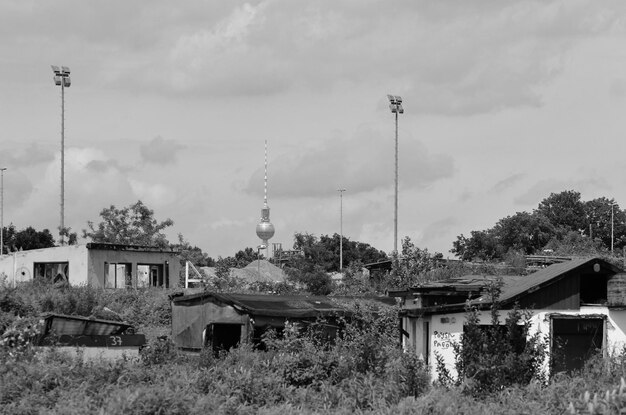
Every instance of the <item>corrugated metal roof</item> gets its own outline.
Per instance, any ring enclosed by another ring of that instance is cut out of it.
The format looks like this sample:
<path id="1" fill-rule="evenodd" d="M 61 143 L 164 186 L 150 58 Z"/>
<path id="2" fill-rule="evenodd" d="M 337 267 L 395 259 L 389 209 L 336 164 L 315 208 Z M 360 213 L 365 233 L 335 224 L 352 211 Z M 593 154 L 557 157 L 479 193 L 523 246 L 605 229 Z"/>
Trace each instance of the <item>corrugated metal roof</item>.
<path id="1" fill-rule="evenodd" d="M 337 297 L 281 295 L 244 294 L 202 292 L 197 294 L 175 297 L 171 298 L 174 305 L 191 305 L 200 302 L 210 301 L 230 305 L 248 314 L 254 315 L 309 318 L 335 313 L 345 313 L 346 307 L 341 303 L 352 302 L 359 300 L 389 305 L 395 304 L 395 299 L 388 297 Z"/>
<path id="2" fill-rule="evenodd" d="M 78 316 L 72 316 L 57 314 L 48 314 L 44 316 L 45 323 L 44 336 L 52 332 L 56 335 L 109 335 L 120 334 L 132 326 L 125 322 L 104 320 Z"/>

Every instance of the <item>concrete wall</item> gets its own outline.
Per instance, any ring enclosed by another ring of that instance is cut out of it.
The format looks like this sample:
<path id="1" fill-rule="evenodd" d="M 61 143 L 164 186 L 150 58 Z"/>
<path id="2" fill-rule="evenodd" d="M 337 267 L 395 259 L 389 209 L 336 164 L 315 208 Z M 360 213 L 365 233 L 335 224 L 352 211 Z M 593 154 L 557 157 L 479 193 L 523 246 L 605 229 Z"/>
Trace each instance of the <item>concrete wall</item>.
<path id="1" fill-rule="evenodd" d="M 180 261 L 175 254 L 166 252 L 145 252 L 129 250 L 107 250 L 91 249 L 88 254 L 89 258 L 89 285 L 94 287 L 105 288 L 105 263 L 130 263 L 133 280 L 138 282 L 139 287 L 147 285 L 147 281 L 142 281 L 138 271 L 138 264 L 147 265 L 162 265 L 164 272 L 169 273 L 169 283 L 168 287 L 173 287 L 178 284 L 180 276 Z"/>
<path id="2" fill-rule="evenodd" d="M 450 313 L 414 318 L 403 318 L 403 328 L 409 333 L 409 337 L 403 336 L 403 346 L 405 350 L 413 350 L 424 359 L 425 355 L 425 345 L 427 341 L 428 353 L 427 360 L 431 369 L 431 375 L 433 380 L 437 378 L 436 367 L 436 354 L 440 355 L 451 374 L 456 375 L 454 350 L 452 346 L 454 342 L 460 342 L 465 320 L 465 313 Z M 607 307 L 597 306 L 585 306 L 577 310 L 537 310 L 532 314 L 530 331 L 531 335 L 538 331 L 543 334 L 551 335 L 551 315 L 570 316 L 601 315 L 606 316 L 606 328 L 604 344 L 604 351 L 608 354 L 619 353 L 626 345 L 626 310 L 611 310 Z M 491 317 L 488 311 L 480 313 L 480 324 L 491 324 Z M 508 310 L 501 310 L 500 318 L 502 325 L 508 314 Z M 424 322 L 429 322 L 429 334 L 424 333 Z M 544 371 L 549 369 L 549 358 L 544 363 Z M 549 354 L 550 343 L 545 345 Z"/>
<path id="3" fill-rule="evenodd" d="M 163 272 L 169 276 L 169 287 L 177 286 L 179 280 L 180 268 L 180 262 L 176 254 L 164 252 L 147 252 L 128 250 L 104 250 L 92 249 L 88 250 L 86 245 L 73 245 L 59 247 L 22 251 L 0 256 L 0 282 L 5 278 L 5 283 L 12 284 L 33 280 L 35 273 L 34 264 L 49 262 L 68 262 L 68 280 L 71 285 L 88 285 L 104 289 L 105 263 L 131 263 L 133 276 L 137 276 L 137 264 L 163 265 Z"/>
<path id="4" fill-rule="evenodd" d="M 203 347 L 203 343 L 202 334 L 207 325 L 214 323 L 242 324 L 241 341 L 244 342 L 249 336 L 249 315 L 238 313 L 233 307 L 225 305 L 219 305 L 209 301 L 204 301 L 198 300 L 193 304 L 172 302 L 172 339 L 177 347 L 199 349 Z"/>
<path id="5" fill-rule="evenodd" d="M 87 276 L 88 272 L 87 249 L 85 245 L 72 245 L 59 247 L 22 251 L 0 256 L 0 276 L 5 275 L 7 283 L 18 283 L 32 280 L 34 275 L 34 264 L 45 262 L 69 262 L 69 283 L 73 285 L 86 285 L 88 282 Z"/>

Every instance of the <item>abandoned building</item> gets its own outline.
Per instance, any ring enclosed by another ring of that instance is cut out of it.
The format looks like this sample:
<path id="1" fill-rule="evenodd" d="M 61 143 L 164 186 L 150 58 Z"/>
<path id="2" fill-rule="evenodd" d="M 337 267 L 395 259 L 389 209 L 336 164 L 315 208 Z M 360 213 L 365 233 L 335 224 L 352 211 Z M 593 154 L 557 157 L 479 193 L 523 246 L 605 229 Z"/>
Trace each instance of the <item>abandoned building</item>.
<path id="1" fill-rule="evenodd" d="M 123 357 L 130 358 L 139 358 L 139 351 L 146 343 L 145 335 L 135 333 L 132 325 L 126 322 L 105 320 L 86 317 L 65 315 L 50 313 L 43 316 L 43 329 L 38 342 L 39 347 L 54 344 L 58 350 L 74 354 L 78 353 L 79 347 L 84 358 L 118 358 Z"/>
<path id="2" fill-rule="evenodd" d="M 22 282 L 40 279 L 55 282 L 67 282 L 72 285 L 87 285 L 99 288 L 133 288 L 150 286 L 168 288 L 177 284 L 181 267 L 177 252 L 151 247 L 102 243 L 89 243 L 82 245 L 72 245 L 15 252 L 11 254 L 0 256 L 0 276 L 13 285 Z"/>
<path id="3" fill-rule="evenodd" d="M 357 299 L 344 297 L 336 298 L 319 296 L 247 294 L 235 294 L 204 292 L 189 295 L 175 295 L 171 297 L 172 317 L 172 339 L 176 346 L 185 349 L 197 350 L 207 347 L 212 347 L 214 351 L 227 350 L 243 342 L 258 344 L 263 333 L 269 329 L 282 330 L 287 322 L 307 324 L 321 317 L 331 317 L 350 314 L 344 304 Z M 375 297 L 361 300 L 378 305 L 395 305 L 395 299 L 388 297 Z"/>
<path id="4" fill-rule="evenodd" d="M 431 366 L 433 380 L 437 377 L 435 367 L 436 355 L 441 356 L 449 370 L 454 374 L 454 358 L 453 343 L 459 341 L 463 330 L 466 315 L 465 308 L 467 300 L 480 309 L 481 324 L 489 325 L 491 321 L 490 311 L 491 300 L 484 290 L 495 281 L 501 281 L 500 302 L 502 321 L 515 304 L 532 312 L 530 332 L 539 332 L 549 339 L 546 345 L 550 361 L 545 361 L 545 369 L 557 372 L 581 368 L 587 358 L 598 350 L 604 353 L 620 352 L 626 344 L 626 273 L 614 265 L 598 258 L 586 258 L 567 261 L 549 266 L 529 275 L 493 277 L 483 276 L 468 276 L 429 283 L 408 289 L 390 292 L 390 296 L 399 297 L 401 301 L 402 344 L 405 350 L 413 350 Z"/>

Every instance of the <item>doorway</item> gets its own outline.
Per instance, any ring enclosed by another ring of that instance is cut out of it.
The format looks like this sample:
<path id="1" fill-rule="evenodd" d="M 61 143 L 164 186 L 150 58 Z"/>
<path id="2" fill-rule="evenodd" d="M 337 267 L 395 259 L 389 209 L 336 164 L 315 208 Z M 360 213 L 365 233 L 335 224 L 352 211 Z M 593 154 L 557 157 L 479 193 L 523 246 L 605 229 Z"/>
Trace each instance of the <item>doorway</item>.
<path id="1" fill-rule="evenodd" d="M 205 347 L 211 347 L 215 355 L 219 354 L 222 351 L 227 351 L 239 345 L 241 337 L 242 324 L 213 323 L 206 326 L 205 333 Z"/>
<path id="2" fill-rule="evenodd" d="M 605 316 L 598 316 L 582 317 L 579 315 L 570 317 L 564 316 L 552 317 L 551 322 L 552 329 L 551 348 L 551 363 L 552 373 L 563 372 L 570 372 L 582 369 L 586 361 L 595 354 L 602 350 L 604 344 L 605 334 Z"/>

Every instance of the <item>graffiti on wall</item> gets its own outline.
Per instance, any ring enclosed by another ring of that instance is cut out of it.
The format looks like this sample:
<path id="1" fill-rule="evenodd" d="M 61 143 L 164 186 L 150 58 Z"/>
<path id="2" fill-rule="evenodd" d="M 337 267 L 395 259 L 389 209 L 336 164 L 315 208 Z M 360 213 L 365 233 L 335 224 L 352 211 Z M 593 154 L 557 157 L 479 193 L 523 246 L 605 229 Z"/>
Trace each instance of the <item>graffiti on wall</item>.
<path id="1" fill-rule="evenodd" d="M 451 349 L 456 340 L 456 333 L 453 333 L 445 331 L 434 331 L 433 334 L 434 339 L 433 342 L 433 347 L 436 349 Z"/>

